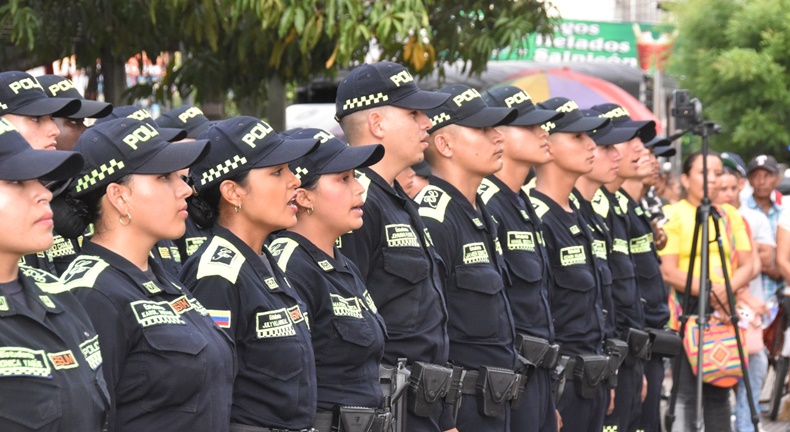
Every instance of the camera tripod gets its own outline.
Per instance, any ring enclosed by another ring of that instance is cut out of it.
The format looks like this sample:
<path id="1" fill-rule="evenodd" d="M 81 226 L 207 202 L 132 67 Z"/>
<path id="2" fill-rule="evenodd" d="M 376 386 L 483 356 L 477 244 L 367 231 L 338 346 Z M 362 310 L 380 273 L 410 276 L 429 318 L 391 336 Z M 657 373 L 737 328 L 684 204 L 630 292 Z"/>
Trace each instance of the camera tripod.
<path id="1" fill-rule="evenodd" d="M 680 320 L 680 334 L 683 338 L 689 317 L 688 312 L 690 303 L 693 274 L 697 257 L 697 244 L 701 246 L 698 301 L 698 340 L 696 388 L 694 431 L 703 430 L 703 381 L 702 377 L 704 336 L 704 330 L 709 321 L 708 304 L 708 296 L 711 291 L 709 261 L 710 251 L 709 222 L 712 218 L 714 223 L 715 239 L 718 247 L 729 309 L 729 318 L 735 328 L 735 335 L 740 363 L 748 399 L 752 423 L 757 432 L 759 420 L 753 401 L 753 397 L 738 324 L 739 317 L 735 309 L 735 300 L 730 281 L 719 223 L 722 217 L 712 205 L 709 197 L 707 180 L 708 176 L 707 158 L 709 153 L 707 139 L 710 132 L 716 133 L 715 123 L 706 121 L 693 128 L 694 133 L 702 136 L 702 151 L 700 156 L 703 163 L 703 198 L 696 212 L 695 224 L 683 303 L 683 310 Z M 675 407 L 678 395 L 680 370 L 685 354 L 680 354 L 675 359 L 673 366 L 673 383 L 668 410 L 666 416 L 666 429 L 671 432 L 675 418 Z"/>

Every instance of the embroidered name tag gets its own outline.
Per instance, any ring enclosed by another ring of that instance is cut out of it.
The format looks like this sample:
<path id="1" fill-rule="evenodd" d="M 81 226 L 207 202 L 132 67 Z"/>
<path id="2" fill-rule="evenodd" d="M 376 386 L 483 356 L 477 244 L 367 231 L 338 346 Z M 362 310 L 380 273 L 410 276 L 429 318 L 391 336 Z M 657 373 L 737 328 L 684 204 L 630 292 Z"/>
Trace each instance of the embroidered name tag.
<path id="1" fill-rule="evenodd" d="M 36 350 L 20 347 L 2 347 L 0 350 L 0 376 L 28 376 L 51 377 L 51 368 L 43 350 Z"/>
<path id="2" fill-rule="evenodd" d="M 489 263 L 489 256 L 484 244 L 481 242 L 472 243 L 463 245 L 463 264 L 484 263 Z"/>
<path id="3" fill-rule="evenodd" d="M 385 226 L 386 235 L 388 247 L 419 247 L 420 245 L 417 237 L 411 226 L 404 224 L 393 224 Z"/>
<path id="4" fill-rule="evenodd" d="M 576 264 L 586 264 L 586 256 L 585 251 L 583 246 L 571 246 L 560 249 L 560 261 L 562 266 L 568 266 Z"/>
<path id="5" fill-rule="evenodd" d="M 256 315 L 257 338 L 275 338 L 292 336 L 296 335 L 296 331 L 294 327 L 289 314 L 284 307 L 276 310 L 258 313 Z"/>
<path id="6" fill-rule="evenodd" d="M 143 300 L 130 303 L 133 313 L 139 324 L 143 327 L 147 327 L 155 325 L 187 325 L 175 310 L 171 304 L 167 301 L 159 302 L 147 301 Z"/>
<path id="7" fill-rule="evenodd" d="M 507 234 L 507 246 L 508 250 L 520 250 L 535 251 L 535 243 L 533 235 L 531 232 L 509 231 Z"/>

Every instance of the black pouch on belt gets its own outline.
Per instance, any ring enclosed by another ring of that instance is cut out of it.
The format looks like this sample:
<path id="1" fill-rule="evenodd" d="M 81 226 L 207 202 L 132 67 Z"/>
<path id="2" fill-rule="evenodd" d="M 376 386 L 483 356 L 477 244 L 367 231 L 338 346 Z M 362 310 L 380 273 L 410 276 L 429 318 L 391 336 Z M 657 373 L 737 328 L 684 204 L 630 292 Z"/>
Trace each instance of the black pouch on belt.
<path id="1" fill-rule="evenodd" d="M 557 344 L 552 344 L 544 357 L 543 358 L 542 363 L 538 366 L 551 370 L 555 369 L 559 361 L 560 357 L 559 348 L 561 347 Z"/>
<path id="2" fill-rule="evenodd" d="M 601 384 L 607 375 L 607 369 L 610 363 L 609 357 L 601 355 L 580 355 L 577 356 L 573 373 L 574 379 L 574 385 L 577 396 L 587 399 L 593 399 L 596 395 L 596 387 Z"/>
<path id="3" fill-rule="evenodd" d="M 647 330 L 650 336 L 652 344 L 651 351 L 651 355 L 660 355 L 666 357 L 674 357 L 682 351 L 682 340 L 678 333 L 669 329 L 655 329 L 651 328 Z"/>
<path id="4" fill-rule="evenodd" d="M 625 331 L 624 337 L 628 344 L 629 350 L 629 354 L 625 361 L 627 366 L 634 367 L 640 359 L 645 360 L 650 360 L 650 336 L 647 332 L 632 328 L 630 328 Z"/>
<path id="5" fill-rule="evenodd" d="M 336 406 L 334 410 L 334 424 L 332 432 L 386 432 L 389 430 L 391 421 L 391 413 L 381 410 L 371 408 L 342 406 Z"/>
<path id="6" fill-rule="evenodd" d="M 489 417 L 498 417 L 503 413 L 505 404 L 508 400 L 512 399 L 517 388 L 517 380 L 516 373 L 507 369 L 483 366 L 479 370 L 478 380 L 476 386 L 476 393 L 477 407 L 480 414 Z"/>
<path id="7" fill-rule="evenodd" d="M 518 347 L 520 351 L 520 355 L 525 358 L 527 362 L 530 366 L 537 367 L 542 363 L 544 358 L 548 352 L 550 347 L 549 343 L 544 339 L 519 333 L 516 339 Z"/>
<path id="8" fill-rule="evenodd" d="M 625 341 L 619 339 L 611 338 L 606 340 L 605 345 L 605 352 L 609 355 L 610 359 L 606 372 L 606 378 L 609 388 L 616 388 L 617 384 L 617 372 L 619 368 L 627 358 L 629 350 L 628 345 Z"/>
<path id="9" fill-rule="evenodd" d="M 425 417 L 429 417 L 433 412 L 435 404 L 438 400 L 445 397 L 451 389 L 453 374 L 453 369 L 434 364 L 419 362 L 415 362 L 412 367 L 411 375 L 409 381 L 409 392 L 407 400 L 408 410 L 416 416 Z"/>

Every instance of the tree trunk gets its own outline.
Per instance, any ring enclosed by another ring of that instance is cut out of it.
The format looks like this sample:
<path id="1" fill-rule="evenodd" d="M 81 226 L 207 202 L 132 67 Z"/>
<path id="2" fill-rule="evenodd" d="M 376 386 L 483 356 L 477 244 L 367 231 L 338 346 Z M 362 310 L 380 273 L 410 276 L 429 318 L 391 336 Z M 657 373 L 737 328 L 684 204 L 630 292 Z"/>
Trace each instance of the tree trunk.
<path id="1" fill-rule="evenodd" d="M 103 88 L 106 102 L 111 102 L 115 107 L 129 104 L 122 96 L 127 87 L 125 65 L 125 60 L 112 55 L 112 54 L 105 52 L 101 56 L 102 75 L 104 80 Z"/>
<path id="2" fill-rule="evenodd" d="M 267 91 L 266 115 L 269 124 L 275 131 L 284 131 L 286 127 L 285 111 L 286 95 L 285 84 L 281 77 L 274 76 L 268 80 L 267 85 L 268 93 Z"/>

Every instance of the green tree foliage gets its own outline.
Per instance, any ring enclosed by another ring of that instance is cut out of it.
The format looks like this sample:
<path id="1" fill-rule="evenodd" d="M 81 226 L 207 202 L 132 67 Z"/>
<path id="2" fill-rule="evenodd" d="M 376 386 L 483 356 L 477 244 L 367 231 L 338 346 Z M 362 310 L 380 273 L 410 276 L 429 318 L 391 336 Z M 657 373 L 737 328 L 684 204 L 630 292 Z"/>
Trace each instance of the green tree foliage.
<path id="1" fill-rule="evenodd" d="M 73 0 L 66 2 L 39 0 L 8 0 L 0 9 L 0 27 L 12 28 L 11 37 L 14 42 L 28 47 L 43 62 L 74 53 L 83 67 L 95 64 L 95 59 L 123 59 L 145 50 L 152 59 L 163 51 L 178 51 L 183 54 L 168 65 L 167 79 L 156 95 L 160 99 L 169 97 L 165 89 L 176 86 L 184 95 L 194 91 L 197 101 L 217 101 L 230 92 L 242 113 L 260 115 L 266 102 L 284 107 L 284 101 L 267 101 L 267 91 L 277 86 L 308 81 L 318 75 L 333 76 L 339 68 L 351 67 L 368 59 L 397 61 L 408 65 L 417 74 L 427 74 L 456 62 L 463 62 L 470 73 L 482 73 L 493 50 L 520 43 L 521 39 L 532 32 L 551 33 L 553 24 L 546 14 L 552 3 L 535 0 L 462 0 L 451 2 L 435 0 Z M 150 94 L 155 88 L 133 88 L 132 96 Z"/>
<path id="2" fill-rule="evenodd" d="M 703 102 L 705 117 L 722 124 L 723 133 L 710 141 L 717 149 L 738 151 L 746 158 L 761 153 L 771 153 L 784 160 L 790 140 L 790 69 L 790 0 L 687 0 L 677 4 L 673 10 L 678 26 L 678 34 L 669 70 L 679 78 L 681 86 L 686 87 Z"/>

